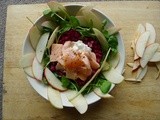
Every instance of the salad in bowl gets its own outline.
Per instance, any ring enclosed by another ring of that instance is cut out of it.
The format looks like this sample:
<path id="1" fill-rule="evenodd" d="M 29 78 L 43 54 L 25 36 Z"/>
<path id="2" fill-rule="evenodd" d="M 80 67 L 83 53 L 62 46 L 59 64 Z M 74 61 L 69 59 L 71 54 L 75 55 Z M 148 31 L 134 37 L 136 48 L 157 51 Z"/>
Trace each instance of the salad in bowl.
<path id="1" fill-rule="evenodd" d="M 112 98 L 113 96 L 109 94 L 115 85 L 121 83 L 124 78 L 121 74 L 122 74 L 124 63 L 124 47 L 122 39 L 119 32 L 120 28 L 116 28 L 112 21 L 106 16 L 99 11 L 89 6 L 76 5 L 66 5 L 64 6 L 56 2 L 48 2 L 48 9 L 44 10 L 43 14 L 33 25 L 29 31 L 24 43 L 23 50 L 23 55 L 20 63 L 23 69 L 27 76 L 27 78 L 34 89 L 42 96 L 51 102 L 54 107 L 61 109 L 65 106 L 70 107 L 74 107 L 82 114 L 86 112 L 89 104 L 91 104 L 97 101 L 101 98 Z"/>

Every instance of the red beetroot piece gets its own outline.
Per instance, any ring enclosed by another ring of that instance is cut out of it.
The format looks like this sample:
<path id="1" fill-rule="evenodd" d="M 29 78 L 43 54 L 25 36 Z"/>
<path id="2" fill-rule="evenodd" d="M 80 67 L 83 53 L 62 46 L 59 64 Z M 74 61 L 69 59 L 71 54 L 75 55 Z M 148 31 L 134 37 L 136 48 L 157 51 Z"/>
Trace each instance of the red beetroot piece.
<path id="1" fill-rule="evenodd" d="M 81 36 L 81 35 L 78 31 L 71 29 L 70 30 L 62 34 L 59 39 L 59 43 L 62 44 L 63 44 L 67 41 L 76 41 L 80 40 Z"/>

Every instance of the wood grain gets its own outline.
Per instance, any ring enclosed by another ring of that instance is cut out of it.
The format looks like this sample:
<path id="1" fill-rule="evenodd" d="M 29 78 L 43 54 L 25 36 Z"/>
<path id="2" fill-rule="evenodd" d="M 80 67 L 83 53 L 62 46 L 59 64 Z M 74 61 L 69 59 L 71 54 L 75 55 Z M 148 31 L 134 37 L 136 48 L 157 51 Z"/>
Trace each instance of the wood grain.
<path id="1" fill-rule="evenodd" d="M 7 15 L 5 45 L 4 75 L 3 82 L 4 80 L 3 109 L 3 120 L 38 120 L 36 119 L 44 120 L 56 119 L 57 120 L 104 120 L 108 119 L 109 120 L 160 120 L 160 79 L 156 80 L 155 79 L 157 72 L 155 66 L 150 66 L 148 73 L 145 77 L 142 83 L 135 84 L 127 82 L 124 82 L 116 87 L 111 93 L 116 98 L 112 99 L 104 99 L 92 105 L 90 105 L 88 111 L 84 115 L 80 115 L 75 109 L 71 108 L 65 108 L 62 110 L 58 110 L 51 106 L 49 102 L 44 99 L 35 92 L 25 77 L 23 70 L 19 66 L 19 60 L 21 56 L 23 42 L 27 33 L 32 24 L 25 18 L 28 17 L 33 21 L 34 21 L 41 15 L 43 10 L 47 8 L 46 4 L 36 4 L 32 5 L 12 5 L 8 7 Z M 125 1 L 119 2 L 93 2 L 81 3 L 87 5 L 92 5 L 103 12 L 107 15 L 114 21 L 116 25 L 122 28 L 121 34 L 122 34 L 124 40 L 126 52 L 126 62 L 133 62 L 133 52 L 130 48 L 130 43 L 134 38 L 134 32 L 139 23 L 144 23 L 148 22 L 152 23 L 155 27 L 157 35 L 156 40 L 160 43 L 160 23 L 160 2 L 146 2 L 137 2 Z M 124 75 L 126 77 L 132 77 L 131 69 L 129 67 L 125 66 L 126 71 Z"/>

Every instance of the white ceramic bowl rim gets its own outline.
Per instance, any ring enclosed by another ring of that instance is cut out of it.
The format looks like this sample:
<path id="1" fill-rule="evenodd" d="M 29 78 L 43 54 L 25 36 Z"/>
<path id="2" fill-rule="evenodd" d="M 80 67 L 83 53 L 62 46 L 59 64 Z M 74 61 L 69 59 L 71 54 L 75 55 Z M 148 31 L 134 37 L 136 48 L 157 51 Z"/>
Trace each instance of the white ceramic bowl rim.
<path id="1" fill-rule="evenodd" d="M 31 85 L 38 93 L 39 94 L 44 98 L 48 100 L 47 93 L 47 86 L 28 76 L 27 77 L 27 78 L 29 81 Z M 118 46 L 118 50 L 120 54 L 120 61 L 117 67 L 115 68 L 122 73 L 123 71 L 125 60 L 125 53 L 124 44 L 121 36 L 119 32 L 117 36 L 119 45 Z M 23 45 L 22 55 L 29 53 L 34 51 L 30 44 L 29 39 L 29 32 L 28 32 Z M 86 100 L 88 104 L 91 104 L 99 100 L 101 98 L 94 93 L 92 92 L 87 95 L 85 95 Z M 107 16 L 97 9 L 94 9 L 93 7 L 93 11 L 97 13 L 99 17 L 101 17 L 103 19 L 105 18 L 109 20 L 109 26 L 115 26 L 115 25 L 111 19 Z M 68 100 L 64 93 L 61 93 L 62 100 L 63 106 L 72 107 L 74 106 L 68 101 Z M 86 5 L 76 4 L 67 4 L 63 6 L 68 7 L 82 7 Z M 42 16 L 36 20 L 35 24 L 36 24 L 44 17 Z M 110 90 L 111 91 L 114 87 L 116 85 L 112 84 L 112 86 Z"/>

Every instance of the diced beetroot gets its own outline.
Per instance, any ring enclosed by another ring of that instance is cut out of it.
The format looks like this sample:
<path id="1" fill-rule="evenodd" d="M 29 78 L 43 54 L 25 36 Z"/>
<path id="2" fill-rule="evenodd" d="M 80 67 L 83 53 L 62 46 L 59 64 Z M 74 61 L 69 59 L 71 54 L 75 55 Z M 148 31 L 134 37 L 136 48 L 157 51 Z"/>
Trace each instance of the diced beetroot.
<path id="1" fill-rule="evenodd" d="M 82 80 L 78 78 L 79 79 L 76 79 L 77 84 L 81 87 L 85 85 L 85 83 L 89 80 L 87 79 L 86 81 L 82 81 Z"/>
<path id="2" fill-rule="evenodd" d="M 65 76 L 66 74 L 64 70 L 57 70 L 56 73 L 60 76 Z"/>
<path id="3" fill-rule="evenodd" d="M 56 67 L 55 67 L 57 63 L 55 62 L 51 62 L 49 65 L 49 69 L 53 72 L 57 71 L 56 70 Z"/>
<path id="4" fill-rule="evenodd" d="M 62 34 L 59 39 L 59 43 L 62 44 L 63 44 L 67 41 L 78 41 L 81 37 L 81 35 L 78 31 L 71 29 L 70 30 Z"/>

